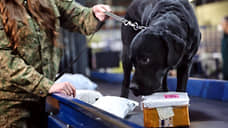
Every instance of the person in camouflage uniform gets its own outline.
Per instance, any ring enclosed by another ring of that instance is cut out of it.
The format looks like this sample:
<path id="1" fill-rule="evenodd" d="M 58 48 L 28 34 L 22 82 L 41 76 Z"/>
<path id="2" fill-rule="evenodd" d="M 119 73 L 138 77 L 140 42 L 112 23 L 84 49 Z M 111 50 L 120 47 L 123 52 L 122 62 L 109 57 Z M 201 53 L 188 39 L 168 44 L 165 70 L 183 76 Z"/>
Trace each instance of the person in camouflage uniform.
<path id="1" fill-rule="evenodd" d="M 96 5 L 91 8 L 84 7 L 80 5 L 72 0 L 0 0 L 0 128 L 29 127 L 42 127 L 43 121 L 42 113 L 44 113 L 44 98 L 50 93 L 58 92 L 67 95 L 75 95 L 75 90 L 71 84 L 67 82 L 64 83 L 54 84 L 54 80 L 59 67 L 59 65 L 61 54 L 61 47 L 58 43 L 58 34 L 60 26 L 71 31 L 77 31 L 87 35 L 93 33 L 96 29 L 99 22 L 107 19 L 103 11 L 111 11 L 110 7 L 106 5 Z"/>

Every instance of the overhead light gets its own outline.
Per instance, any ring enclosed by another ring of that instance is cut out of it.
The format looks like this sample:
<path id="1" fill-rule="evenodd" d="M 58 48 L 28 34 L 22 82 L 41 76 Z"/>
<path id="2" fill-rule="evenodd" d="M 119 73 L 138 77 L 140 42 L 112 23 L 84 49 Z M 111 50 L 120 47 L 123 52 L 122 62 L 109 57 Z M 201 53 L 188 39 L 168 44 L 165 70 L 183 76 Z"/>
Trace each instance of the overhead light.
<path id="1" fill-rule="evenodd" d="M 189 0 L 189 2 L 194 2 L 196 0 Z"/>

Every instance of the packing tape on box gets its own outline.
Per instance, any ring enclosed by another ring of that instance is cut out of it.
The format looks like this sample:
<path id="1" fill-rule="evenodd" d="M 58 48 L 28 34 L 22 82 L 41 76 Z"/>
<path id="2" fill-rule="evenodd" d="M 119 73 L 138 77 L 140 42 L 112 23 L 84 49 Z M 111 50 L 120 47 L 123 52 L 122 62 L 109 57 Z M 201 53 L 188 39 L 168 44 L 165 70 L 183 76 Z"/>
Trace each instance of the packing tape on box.
<path id="1" fill-rule="evenodd" d="M 174 116 L 173 108 L 171 107 L 159 107 L 155 109 L 157 110 L 160 120 L 164 120 Z"/>

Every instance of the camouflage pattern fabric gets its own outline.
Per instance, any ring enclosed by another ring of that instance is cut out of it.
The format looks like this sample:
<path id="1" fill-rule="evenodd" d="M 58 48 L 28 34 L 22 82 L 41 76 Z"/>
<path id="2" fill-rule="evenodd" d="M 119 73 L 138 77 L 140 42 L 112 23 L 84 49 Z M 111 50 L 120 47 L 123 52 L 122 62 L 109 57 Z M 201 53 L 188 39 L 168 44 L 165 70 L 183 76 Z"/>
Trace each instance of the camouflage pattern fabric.
<path id="1" fill-rule="evenodd" d="M 27 17 L 29 22 L 30 32 L 26 37 L 18 48 L 17 54 L 14 53 L 10 47 L 8 47 L 9 39 L 6 34 L 3 28 L 2 20 L 0 17 L 0 128 L 17 127 L 23 127 L 24 123 L 15 123 L 27 118 L 31 117 L 31 113 L 35 111 L 37 112 L 37 117 L 39 117 L 39 110 L 36 109 L 32 110 L 33 102 L 38 106 L 42 107 L 41 99 L 47 96 L 49 88 L 53 85 L 53 81 L 58 70 L 61 54 L 61 49 L 52 45 L 51 39 L 49 39 L 44 30 L 43 31 L 33 18 L 27 12 Z M 98 22 L 90 8 L 84 7 L 80 5 L 72 0 L 47 0 L 51 3 L 51 7 L 54 10 L 56 18 L 58 19 L 56 25 L 56 30 L 59 32 L 60 26 L 67 29 L 71 31 L 77 31 L 83 34 L 87 35 L 93 33 L 96 29 Z M 18 23 L 18 27 L 23 27 L 23 24 Z M 22 2 L 24 0 L 18 0 Z"/>

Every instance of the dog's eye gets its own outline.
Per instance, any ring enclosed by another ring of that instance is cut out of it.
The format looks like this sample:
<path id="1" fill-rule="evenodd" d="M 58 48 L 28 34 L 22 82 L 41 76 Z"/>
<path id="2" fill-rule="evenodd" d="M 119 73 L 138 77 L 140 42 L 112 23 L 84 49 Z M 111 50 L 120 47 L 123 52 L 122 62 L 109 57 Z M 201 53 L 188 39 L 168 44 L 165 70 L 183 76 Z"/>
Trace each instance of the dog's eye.
<path id="1" fill-rule="evenodd" d="M 150 58 L 148 57 L 144 57 L 141 59 L 141 63 L 144 64 L 148 64 L 150 62 Z"/>

